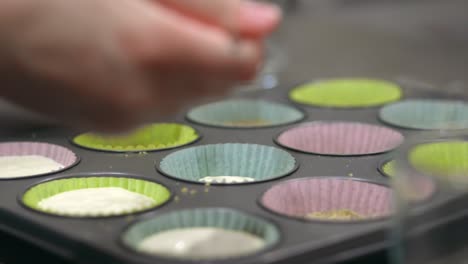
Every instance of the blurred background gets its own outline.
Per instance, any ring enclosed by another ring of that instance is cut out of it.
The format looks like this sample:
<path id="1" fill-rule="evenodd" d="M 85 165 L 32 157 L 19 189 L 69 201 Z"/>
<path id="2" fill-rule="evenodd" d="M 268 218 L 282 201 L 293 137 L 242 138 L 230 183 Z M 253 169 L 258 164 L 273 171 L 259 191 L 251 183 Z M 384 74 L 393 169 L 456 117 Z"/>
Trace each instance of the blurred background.
<path id="1" fill-rule="evenodd" d="M 468 0 L 271 0 L 283 6 L 285 13 L 284 23 L 271 40 L 278 48 L 279 56 L 282 61 L 278 78 L 280 88 L 285 89 L 300 82 L 327 77 L 375 77 L 399 81 L 423 88 L 444 89 L 448 91 L 468 91 Z M 0 101 L 0 135 L 5 134 L 4 129 L 23 128 L 25 124 L 37 123 L 37 117 Z"/>
<path id="2" fill-rule="evenodd" d="M 315 79 L 331 77 L 372 77 L 392 80 L 414 87 L 431 90 L 443 90 L 449 93 L 468 94 L 468 0 L 281 0 L 276 0 L 285 9 L 285 21 L 271 39 L 277 49 L 272 51 L 280 53 L 281 66 L 277 77 L 279 84 L 277 89 L 290 89 L 294 84 Z M 43 124 L 43 120 L 33 114 L 4 102 L 0 102 L 0 136 L 7 136 L 19 131 L 24 131 Z M 2 241 L 7 241 L 10 248 L 22 248 L 23 252 L 29 245 L 13 242 L 10 238 L 0 237 L 0 247 L 5 248 Z M 357 260 L 352 263 L 382 263 L 382 255 Z M 29 251 L 31 256 L 45 257 L 40 252 L 31 247 Z"/>
<path id="3" fill-rule="evenodd" d="M 439 87 L 464 86 L 468 80 L 468 1 L 463 0 L 309 0 L 281 1 L 289 9 L 283 26 L 275 37 L 283 48 L 287 50 L 290 64 L 283 76 L 286 81 L 295 82 L 321 77 L 352 76 L 371 76 L 394 79 L 399 78 L 408 79 Z"/>

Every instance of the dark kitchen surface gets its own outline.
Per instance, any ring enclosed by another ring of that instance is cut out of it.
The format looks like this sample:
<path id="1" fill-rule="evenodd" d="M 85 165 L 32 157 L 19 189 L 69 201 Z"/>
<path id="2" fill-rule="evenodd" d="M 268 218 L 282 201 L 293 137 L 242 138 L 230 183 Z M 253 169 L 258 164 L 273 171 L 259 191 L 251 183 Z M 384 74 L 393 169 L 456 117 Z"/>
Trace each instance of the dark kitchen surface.
<path id="1" fill-rule="evenodd" d="M 381 1 L 347 0 L 336 1 L 330 0 L 302 0 L 288 11 L 285 23 L 274 38 L 287 54 L 288 60 L 287 67 L 281 77 L 282 83 L 293 83 L 320 78 L 352 76 L 377 77 L 387 79 L 398 80 L 423 89 L 444 89 L 450 93 L 468 92 L 468 1 L 458 0 L 435 0 Z M 0 237 L 0 263 L 29 263 L 33 261 L 41 263 L 62 263 L 60 259 L 3 233 Z M 42 126 L 42 122 L 29 113 L 5 104 L 0 106 L 0 136 L 7 137 Z M 385 263 L 385 252 L 354 260 L 348 263 Z"/>

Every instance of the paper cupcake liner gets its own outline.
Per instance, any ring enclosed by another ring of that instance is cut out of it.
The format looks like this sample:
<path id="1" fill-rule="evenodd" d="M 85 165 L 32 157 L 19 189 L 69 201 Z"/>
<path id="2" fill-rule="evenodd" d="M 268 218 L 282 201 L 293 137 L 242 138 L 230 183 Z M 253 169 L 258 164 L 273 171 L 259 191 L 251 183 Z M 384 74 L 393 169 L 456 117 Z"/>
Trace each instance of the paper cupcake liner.
<path id="1" fill-rule="evenodd" d="M 229 100 L 203 105 L 192 110 L 187 114 L 187 118 L 193 122 L 205 125 L 221 127 L 246 128 L 277 126 L 296 122 L 302 120 L 304 117 L 304 113 L 292 107 L 286 105 L 260 100 L 237 99 L 233 100 Z"/>
<path id="2" fill-rule="evenodd" d="M 357 108 L 377 106 L 399 100 L 402 96 L 402 92 L 400 87 L 393 83 L 381 80 L 363 79 L 333 79 L 328 80 L 304 84 L 292 90 L 289 95 L 291 100 L 299 103 L 322 107 L 347 108 Z"/>
<path id="3" fill-rule="evenodd" d="M 425 201 L 434 195 L 436 189 L 436 185 L 433 180 L 423 175 L 414 172 L 406 172 L 412 175 L 405 175 L 405 180 L 403 184 L 407 186 L 401 186 L 401 180 L 399 185 L 402 190 L 400 190 L 400 194 L 405 196 L 408 201 L 417 202 Z M 382 162 L 379 167 L 379 172 L 384 176 L 389 177 L 393 181 L 398 180 L 397 178 L 401 172 L 399 172 L 398 168 L 397 161 L 393 159 L 387 159 Z"/>
<path id="4" fill-rule="evenodd" d="M 91 176 L 89 177 L 83 176 L 67 178 L 59 178 L 37 184 L 31 187 L 25 192 L 21 198 L 21 202 L 27 207 L 40 212 L 56 215 L 70 217 L 104 217 L 122 215 L 144 211 L 160 206 L 168 202 L 171 196 L 171 193 L 169 189 L 163 185 L 155 182 L 135 178 L 116 176 L 99 175 L 101 176 Z M 104 187 L 119 187 L 132 192 L 146 196 L 154 200 L 153 204 L 137 210 L 123 212 L 120 214 L 112 214 L 86 215 L 71 215 L 63 213 L 44 210 L 38 206 L 39 202 L 45 199 L 60 193 L 81 189 L 92 188 L 101 188 Z"/>
<path id="5" fill-rule="evenodd" d="M 417 100 L 407 100 L 389 105 L 381 109 L 379 116 L 382 121 L 391 125 L 399 127 L 414 129 L 436 130 L 441 129 L 464 129 L 468 128 L 468 104 L 460 101 L 425 99 L 421 99 Z"/>
<path id="6" fill-rule="evenodd" d="M 200 136 L 196 130 L 186 125 L 169 123 L 160 123 L 146 126 L 135 131 L 127 135 L 119 135 L 115 136 L 107 135 L 100 135 L 92 133 L 87 133 L 79 135 L 73 138 L 72 142 L 81 147 L 97 150 L 116 152 L 129 152 L 152 151 L 168 149 L 178 147 L 192 143 L 199 139 Z"/>
<path id="7" fill-rule="evenodd" d="M 190 182 L 201 183 L 200 179 L 209 176 L 237 176 L 253 178 L 257 182 L 270 180 L 285 176 L 293 172 L 297 167 L 294 157 L 287 152 L 277 148 L 268 146 L 252 144 L 225 143 L 227 144 L 219 144 L 207 145 L 189 148 L 178 151 L 171 154 L 162 159 L 158 170 L 165 175 L 174 178 Z M 246 184 L 253 182 L 244 182 Z"/>
<path id="8" fill-rule="evenodd" d="M 449 178 L 454 180 L 457 179 L 468 181 L 468 141 L 443 141 L 445 142 L 440 142 L 421 144 L 414 147 L 410 150 L 408 159 L 410 164 L 419 172 L 425 174 Z"/>
<path id="9" fill-rule="evenodd" d="M 312 213 L 328 212 L 346 210 L 358 214 L 362 218 L 359 220 L 373 220 L 383 218 L 392 214 L 392 201 L 393 191 L 388 187 L 361 180 L 338 177 L 312 177 L 310 178 L 305 178 L 289 180 L 275 185 L 266 191 L 261 198 L 261 204 L 267 209 L 276 213 L 289 217 L 310 220 L 348 222 L 345 220 L 319 219 L 307 218 L 306 216 Z"/>
<path id="10" fill-rule="evenodd" d="M 393 159 L 389 159 L 382 162 L 379 167 L 379 172 L 383 175 L 391 178 L 396 176 L 397 174 L 397 165 L 395 160 Z"/>
<path id="11" fill-rule="evenodd" d="M 78 163 L 80 159 L 74 152 L 69 149 L 62 146 L 57 145 L 43 142 L 30 142 L 25 141 L 21 142 L 4 142 L 0 143 L 0 157 L 17 156 L 27 156 L 31 155 L 44 157 L 52 160 L 62 165 L 62 168 L 50 172 L 44 173 L 38 173 L 25 175 L 21 176 L 11 177 L 0 177 L 0 180 L 6 179 L 10 179 L 21 178 L 46 175 L 63 171 L 70 168 L 74 166 Z"/>
<path id="12" fill-rule="evenodd" d="M 139 246 L 144 239 L 152 235 L 165 231 L 179 229 L 183 229 L 201 227 L 211 227 L 248 233 L 258 237 L 264 240 L 265 245 L 261 251 L 268 250 L 277 244 L 280 239 L 280 233 L 277 227 L 273 224 L 261 218 L 235 210 L 220 208 L 200 208 L 198 209 L 190 209 L 172 212 L 161 215 L 142 221 L 130 225 L 124 232 L 121 238 L 123 245 L 135 251 L 139 252 Z M 239 256 L 230 256 L 224 258 L 233 258 L 247 256 L 241 255 Z M 259 252 L 250 252 L 248 255 L 259 253 Z M 171 257 L 161 255 L 159 257 Z M 221 259 L 224 257 L 219 257 L 215 259 Z"/>
<path id="13" fill-rule="evenodd" d="M 276 138 L 276 142 L 280 145 L 292 149 L 308 153 L 343 156 L 364 155 L 376 154 L 386 152 L 394 149 L 403 143 L 404 139 L 403 135 L 397 131 L 386 127 L 362 123 L 352 122 L 310 122 L 294 127 L 283 132 Z"/>

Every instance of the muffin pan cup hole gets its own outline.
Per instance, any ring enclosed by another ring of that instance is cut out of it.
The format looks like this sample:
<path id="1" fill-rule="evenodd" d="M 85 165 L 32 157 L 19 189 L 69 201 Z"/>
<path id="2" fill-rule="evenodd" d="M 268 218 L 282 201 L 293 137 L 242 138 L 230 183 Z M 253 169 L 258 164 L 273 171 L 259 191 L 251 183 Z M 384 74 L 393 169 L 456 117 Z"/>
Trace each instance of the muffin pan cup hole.
<path id="1" fill-rule="evenodd" d="M 407 201 L 420 203 L 421 202 L 426 202 L 435 195 L 437 189 L 436 184 L 431 178 L 422 174 L 412 171 L 408 171 L 412 174 L 405 174 L 404 182 L 396 178 L 401 176 L 400 168 L 397 164 L 397 160 L 390 158 L 382 161 L 379 165 L 378 170 L 383 176 L 388 177 L 391 182 L 396 181 L 400 184 L 400 195 L 402 195 Z M 402 183 L 406 186 L 401 186 Z"/>
<path id="2" fill-rule="evenodd" d="M 206 145 L 188 148 L 174 152 L 163 158 L 158 168 L 161 173 L 169 177 L 185 181 L 202 184 L 206 184 L 207 177 L 210 177 L 210 184 L 229 185 L 227 184 L 249 184 L 277 179 L 288 175 L 295 171 L 298 167 L 296 160 L 292 155 L 285 151 L 275 147 L 253 144 L 230 143 L 220 144 Z M 233 181 L 238 177 L 245 181 Z M 226 177 L 235 177 L 228 179 Z"/>
<path id="3" fill-rule="evenodd" d="M 468 181 L 468 141 L 460 140 L 445 140 L 443 141 L 426 143 L 422 143 L 411 147 L 408 153 L 408 161 L 411 167 L 417 172 L 444 180 L 462 183 L 466 184 Z"/>
<path id="4" fill-rule="evenodd" d="M 196 208 L 170 212 L 131 224 L 123 232 L 121 239 L 123 246 L 137 253 L 155 258 L 175 259 L 189 261 L 211 261 L 231 259 L 256 255 L 269 250 L 278 244 L 281 237 L 280 232 L 276 225 L 262 218 L 232 209 L 224 208 Z M 183 249 L 175 247 L 176 242 L 185 241 Z M 169 237 L 167 232 L 174 232 L 175 240 Z M 229 234 L 232 239 L 236 239 L 237 243 L 224 237 Z M 195 242 L 193 236 L 193 232 L 198 234 Z M 164 245 L 165 251 L 159 243 L 169 243 Z M 160 247 L 155 247 L 153 243 L 157 243 Z M 218 239 L 209 239 L 217 236 Z"/>
<path id="5" fill-rule="evenodd" d="M 402 89 L 397 85 L 387 81 L 371 79 L 357 78 L 347 78 L 343 79 L 335 79 L 325 80 L 303 84 L 291 90 L 288 97 L 294 102 L 318 107 L 337 108 L 362 108 L 379 106 L 385 104 L 399 100 L 402 96 Z"/>
<path id="6" fill-rule="evenodd" d="M 277 144 L 286 148 L 306 153 L 335 156 L 356 156 L 377 154 L 387 152 L 396 148 L 402 144 L 404 140 L 404 136 L 398 131 L 382 126 L 364 123 L 339 121 L 329 122 L 317 121 L 302 124 L 284 131 L 279 134 L 274 140 Z"/>
<path id="7" fill-rule="evenodd" d="M 174 123 L 157 123 L 145 126 L 127 134 L 119 135 L 101 135 L 94 133 L 86 133 L 80 134 L 72 138 L 71 142 L 77 146 L 91 150 L 100 151 L 125 153 L 126 152 L 134 152 L 157 151 L 171 149 L 187 145 L 195 142 L 201 138 L 200 132 L 191 127 L 186 125 Z"/>
<path id="8" fill-rule="evenodd" d="M 76 165 L 80 162 L 80 159 L 74 152 L 67 148 L 59 145 L 42 142 L 19 141 L 17 142 L 0 142 L 0 180 L 19 179 L 42 176 L 61 172 L 70 168 Z"/>
<path id="9" fill-rule="evenodd" d="M 21 204 L 25 207 L 40 213 L 64 217 L 85 218 L 111 217 L 124 215 L 152 210 L 166 204 L 171 198 L 171 191 L 165 186 L 157 182 L 130 175 L 109 173 L 107 174 L 95 174 L 91 175 L 87 174 L 59 177 L 40 182 L 31 186 L 23 193 L 18 198 Z M 122 203 L 126 207 L 121 207 Z"/>
<path id="10" fill-rule="evenodd" d="M 304 119 L 305 115 L 302 111 L 290 106 L 263 100 L 241 99 L 233 99 L 229 100 L 211 103 L 194 108 L 187 114 L 186 118 L 192 122 L 208 126 L 228 128 L 262 128 L 279 126 L 298 122 Z"/>
<path id="11" fill-rule="evenodd" d="M 462 101 L 429 99 L 413 99 L 399 102 L 385 106 L 380 110 L 379 117 L 382 122 L 398 127 L 410 129 L 431 130 L 437 130 L 441 129 L 448 130 L 468 129 L 468 104 Z"/>
<path id="12" fill-rule="evenodd" d="M 347 223 L 378 220 L 389 217 L 393 212 L 392 204 L 393 194 L 392 189 L 386 186 L 364 180 L 341 177 L 311 177 L 288 180 L 277 184 L 268 189 L 262 196 L 259 203 L 265 208 L 270 211 L 280 215 L 305 221 L 315 221 L 335 223 Z"/>

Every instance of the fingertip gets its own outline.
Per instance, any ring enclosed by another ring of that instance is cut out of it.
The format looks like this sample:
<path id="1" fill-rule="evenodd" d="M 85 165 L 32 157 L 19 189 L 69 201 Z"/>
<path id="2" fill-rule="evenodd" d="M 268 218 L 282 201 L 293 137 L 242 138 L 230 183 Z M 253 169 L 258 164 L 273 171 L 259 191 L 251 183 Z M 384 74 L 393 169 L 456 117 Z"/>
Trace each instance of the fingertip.
<path id="1" fill-rule="evenodd" d="M 276 5 L 268 3 L 257 2 L 250 0 L 241 1 L 239 16 L 239 31 L 243 34 L 249 35 L 255 37 L 262 37 L 267 35 L 273 31 L 279 24 L 282 18 L 282 12 L 280 8 Z"/>
<path id="2" fill-rule="evenodd" d="M 242 64 L 240 75 L 240 80 L 245 81 L 250 80 L 254 78 L 261 63 L 262 57 L 262 53 L 261 46 L 258 42 L 247 40 L 237 43 L 238 51 L 240 55 L 239 58 Z"/>
<path id="3" fill-rule="evenodd" d="M 260 57 L 260 50 L 258 45 L 253 41 L 245 40 L 241 40 L 243 41 L 236 41 L 234 45 L 235 45 L 234 53 L 233 55 L 238 57 L 242 62 L 251 63 L 255 63 Z"/>

